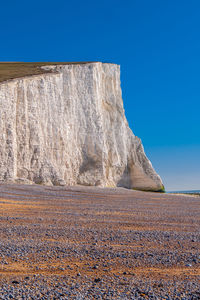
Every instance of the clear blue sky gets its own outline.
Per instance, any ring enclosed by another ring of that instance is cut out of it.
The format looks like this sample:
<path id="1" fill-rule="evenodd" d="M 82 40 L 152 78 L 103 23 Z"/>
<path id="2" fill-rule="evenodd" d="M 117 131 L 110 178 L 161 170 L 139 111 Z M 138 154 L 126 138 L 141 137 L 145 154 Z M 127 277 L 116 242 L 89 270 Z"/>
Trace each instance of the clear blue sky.
<path id="1" fill-rule="evenodd" d="M 0 26 L 1 30 L 0 43 L 0 61 L 99 61 L 116 63 L 121 65 L 121 75 L 123 95 L 126 115 L 130 126 L 135 134 L 142 139 L 145 149 L 155 168 L 162 178 L 167 190 L 200 189 L 200 68 L 200 0 L 100 0 L 71 1 L 63 0 L 45 0 L 23 1 L 8 0 L 1 3 L 1 11 Z"/>

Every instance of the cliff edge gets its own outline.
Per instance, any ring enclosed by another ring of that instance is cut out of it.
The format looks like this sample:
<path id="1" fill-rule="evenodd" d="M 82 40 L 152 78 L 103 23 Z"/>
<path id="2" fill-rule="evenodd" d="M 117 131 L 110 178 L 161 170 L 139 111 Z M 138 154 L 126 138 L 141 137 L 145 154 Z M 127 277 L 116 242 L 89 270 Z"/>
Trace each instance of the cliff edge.
<path id="1" fill-rule="evenodd" d="M 116 64 L 92 63 L 44 66 L 43 68 L 47 73 L 19 78 L 0 83 L 0 181 L 9 182 L 19 182 L 56 185 L 90 185 L 108 187 L 118 186 L 136 189 L 158 191 L 164 188 L 161 180 L 154 170 L 150 162 L 147 158 L 140 140 L 131 132 L 124 114 L 120 83 L 120 67 Z"/>

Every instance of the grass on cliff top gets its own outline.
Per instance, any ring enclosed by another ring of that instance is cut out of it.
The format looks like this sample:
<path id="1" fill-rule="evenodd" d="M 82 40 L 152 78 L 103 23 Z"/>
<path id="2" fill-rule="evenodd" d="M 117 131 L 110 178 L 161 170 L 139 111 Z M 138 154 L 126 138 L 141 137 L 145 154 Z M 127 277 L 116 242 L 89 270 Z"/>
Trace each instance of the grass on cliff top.
<path id="1" fill-rule="evenodd" d="M 90 62 L 0 62 L 0 82 L 13 79 L 22 77 L 27 76 L 42 74 L 47 73 L 52 71 L 47 71 L 40 68 L 41 66 L 52 65 L 59 65 L 78 64 L 85 64 Z"/>

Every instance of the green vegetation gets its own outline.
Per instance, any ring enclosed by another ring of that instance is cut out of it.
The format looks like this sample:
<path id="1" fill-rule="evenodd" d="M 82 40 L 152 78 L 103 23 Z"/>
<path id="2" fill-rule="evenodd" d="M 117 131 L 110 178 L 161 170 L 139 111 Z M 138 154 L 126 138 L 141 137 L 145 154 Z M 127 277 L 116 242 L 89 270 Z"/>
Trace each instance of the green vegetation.
<path id="1" fill-rule="evenodd" d="M 84 64 L 89 62 L 0 62 L 0 82 L 13 79 L 22 77 L 27 76 L 42 74 L 52 72 L 45 70 L 41 69 L 41 66 L 52 65 L 59 65 L 78 64 Z"/>
<path id="2" fill-rule="evenodd" d="M 157 190 L 153 190 L 141 189 L 137 188 L 139 189 L 135 188 L 132 189 L 134 190 L 146 192 L 150 192 L 161 193 L 165 193 L 165 188 L 163 184 L 161 188 L 162 189 Z"/>
<path id="3" fill-rule="evenodd" d="M 162 188 L 156 192 L 165 193 L 165 188 L 163 184 L 162 187 Z"/>

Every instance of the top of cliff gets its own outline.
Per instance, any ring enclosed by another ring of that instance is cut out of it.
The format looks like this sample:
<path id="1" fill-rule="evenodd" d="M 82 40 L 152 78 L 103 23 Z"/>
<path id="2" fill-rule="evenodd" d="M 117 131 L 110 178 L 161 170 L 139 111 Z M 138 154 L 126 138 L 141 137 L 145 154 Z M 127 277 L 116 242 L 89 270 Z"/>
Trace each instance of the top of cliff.
<path id="1" fill-rule="evenodd" d="M 95 62 L 0 62 L 0 82 L 1 82 L 13 79 L 27 76 L 36 75 L 52 72 L 51 70 L 45 70 L 41 68 L 42 66 L 53 65 L 60 65 L 79 64 L 77 65 L 91 63 L 97 63 Z"/>

